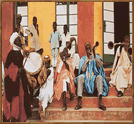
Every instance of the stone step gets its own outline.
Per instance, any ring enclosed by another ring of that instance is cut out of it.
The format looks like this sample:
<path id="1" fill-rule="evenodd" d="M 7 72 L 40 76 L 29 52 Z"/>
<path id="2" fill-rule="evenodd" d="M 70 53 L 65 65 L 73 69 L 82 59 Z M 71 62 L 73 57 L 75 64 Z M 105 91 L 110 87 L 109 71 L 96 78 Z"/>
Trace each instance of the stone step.
<path id="1" fill-rule="evenodd" d="M 114 121 L 119 120 L 117 121 L 121 120 L 125 120 L 132 121 L 132 108 L 107 108 L 107 110 L 105 111 L 103 111 L 98 108 L 83 108 L 79 110 L 73 110 L 75 109 L 71 107 L 67 107 L 69 108 L 65 111 L 62 111 L 62 108 L 52 108 L 48 107 L 46 110 L 45 115 L 45 120 L 71 120 L 69 121 L 74 120 L 99 120 L 97 121 L 102 120 L 110 120 Z M 33 111 L 33 113 L 32 117 L 28 118 L 27 121 L 28 122 L 30 120 L 38 120 L 39 122 L 39 115 L 37 110 L 39 110 L 35 108 Z"/>
<path id="2" fill-rule="evenodd" d="M 107 107 L 131 107 L 132 105 L 132 88 L 128 88 L 126 89 L 124 94 L 123 97 L 117 97 L 117 92 L 115 88 L 116 87 L 109 87 L 109 92 L 107 97 L 103 97 L 102 101 L 106 106 Z M 92 95 L 83 94 L 83 100 L 82 98 L 83 104 L 83 108 L 84 106 L 87 107 L 97 107 L 98 105 L 98 100 L 97 96 L 92 96 L 94 95 L 90 96 Z M 58 101 L 54 99 L 52 103 L 50 104 L 49 105 L 49 106 L 56 107 L 62 107 L 62 100 Z M 67 100 L 67 106 L 71 107 L 75 107 L 75 106 L 77 103 L 77 98 L 75 97 L 73 101 L 69 101 L 68 97 Z M 38 99 L 35 98 L 34 101 L 34 107 L 38 107 Z M 74 106 L 71 106 L 72 105 Z"/>
<path id="3" fill-rule="evenodd" d="M 108 96 L 117 96 L 117 91 L 115 87 L 109 87 L 109 91 Z M 124 92 L 123 96 L 132 96 L 132 88 L 127 88 Z"/>
<path id="4" fill-rule="evenodd" d="M 106 79 L 108 86 L 110 86 L 109 83 L 111 79 L 110 77 L 106 77 Z"/>
<path id="5" fill-rule="evenodd" d="M 106 77 L 110 77 L 110 75 L 112 72 L 112 68 L 104 68 L 105 75 Z"/>
<path id="6" fill-rule="evenodd" d="M 115 107 L 121 107 L 119 108 L 124 107 L 128 108 L 132 107 L 132 97 L 125 96 L 123 97 L 118 98 L 118 97 L 113 96 L 109 96 L 107 97 L 103 97 L 102 102 L 106 107 L 114 108 Z M 83 97 L 82 100 L 82 104 L 83 108 L 96 108 L 98 107 L 98 103 L 99 103 L 98 97 Z M 54 99 L 53 100 L 53 101 L 50 105 L 49 103 L 49 108 L 62 108 L 63 104 L 63 101 L 62 100 L 58 101 Z M 74 108 L 77 104 L 77 97 L 76 97 L 72 100 L 74 101 L 70 101 L 69 99 L 66 100 L 67 106 L 68 107 L 72 107 Z"/>
<path id="7" fill-rule="evenodd" d="M 111 123 L 109 122 L 114 123 L 121 123 L 122 124 L 123 123 L 128 124 L 129 123 L 133 123 L 133 121 L 131 120 L 113 120 L 115 121 L 111 120 L 46 120 L 44 122 L 48 123 L 46 122 L 51 123 L 56 123 L 54 122 L 61 123 L 77 123 L 75 124 L 80 123 L 85 123 L 83 122 L 90 123 L 98 123 L 96 122 L 101 123 Z M 40 120 L 34 120 L 30 119 L 32 120 L 29 119 L 25 122 L 40 122 Z"/>

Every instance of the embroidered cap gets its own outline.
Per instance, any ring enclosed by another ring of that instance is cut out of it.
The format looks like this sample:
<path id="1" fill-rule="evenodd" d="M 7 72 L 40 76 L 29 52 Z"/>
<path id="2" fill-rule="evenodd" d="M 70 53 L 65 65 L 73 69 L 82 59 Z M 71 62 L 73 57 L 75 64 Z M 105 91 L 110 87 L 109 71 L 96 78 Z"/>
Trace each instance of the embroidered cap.
<path id="1" fill-rule="evenodd" d="M 85 48 L 88 44 L 89 45 L 91 46 L 90 42 L 87 42 L 84 44 Z"/>

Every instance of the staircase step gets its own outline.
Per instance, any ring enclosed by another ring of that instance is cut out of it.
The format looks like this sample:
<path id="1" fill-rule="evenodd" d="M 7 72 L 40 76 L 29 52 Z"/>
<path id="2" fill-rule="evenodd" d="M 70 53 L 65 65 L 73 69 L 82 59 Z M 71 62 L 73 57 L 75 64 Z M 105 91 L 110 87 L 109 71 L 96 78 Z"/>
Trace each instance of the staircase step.
<path id="1" fill-rule="evenodd" d="M 110 75 L 112 72 L 112 68 L 104 68 L 105 75 L 106 77 L 110 77 Z"/>
<path id="2" fill-rule="evenodd" d="M 109 83 L 111 79 L 110 77 L 106 77 L 106 79 L 108 86 L 110 86 Z"/>
<path id="3" fill-rule="evenodd" d="M 117 97 L 117 92 L 115 88 L 116 87 L 109 87 L 109 92 L 107 97 L 103 97 L 102 101 L 106 106 L 107 107 L 131 107 L 132 105 L 132 88 L 128 88 L 126 89 L 124 94 L 123 97 Z M 83 103 L 83 107 L 97 107 L 98 105 L 98 97 L 96 96 L 87 95 L 83 94 L 83 98 L 82 99 Z M 49 106 L 56 107 L 62 107 L 62 100 L 58 101 L 54 99 L 52 103 L 50 104 L 49 105 Z M 75 106 L 77 103 L 77 98 L 75 97 L 73 101 L 69 101 L 69 99 L 67 99 L 67 106 L 71 107 L 75 107 Z M 33 104 L 34 102 L 33 106 L 35 107 L 38 107 L 38 100 L 39 99 L 35 98 Z"/>
<path id="4" fill-rule="evenodd" d="M 129 107 L 128 108 L 132 107 L 132 97 L 126 97 L 128 96 L 120 97 L 120 98 L 113 96 L 115 97 L 109 96 L 107 97 L 103 97 L 102 102 L 106 107 L 112 107 L 110 108 L 117 107 L 127 107 L 125 108 Z M 98 97 L 83 97 L 82 100 L 82 104 L 83 108 L 87 107 L 86 108 L 98 107 L 98 102 L 99 104 Z M 49 105 L 50 108 L 62 108 L 63 104 L 63 101 L 62 100 L 58 101 L 54 99 L 52 103 L 50 104 Z M 72 100 L 74 101 L 70 101 L 69 99 L 66 100 L 67 106 L 68 107 L 72 107 L 74 108 L 77 104 L 77 99 L 76 97 Z"/>
<path id="5" fill-rule="evenodd" d="M 127 120 L 132 121 L 132 108 L 107 108 L 107 110 L 105 111 L 103 111 L 98 108 L 83 108 L 79 110 L 73 110 L 75 109 L 71 107 L 67 107 L 69 108 L 65 111 L 62 111 L 62 108 L 52 108 L 48 107 L 46 110 L 45 115 L 45 120 L 114 120 L 112 121 L 117 120 Z M 35 108 L 34 115 L 32 117 L 28 118 L 27 122 L 29 120 L 39 120 L 39 115 L 37 110 Z"/>
<path id="6" fill-rule="evenodd" d="M 117 96 L 117 91 L 115 87 L 109 87 L 109 91 L 108 96 Z M 123 96 L 132 96 L 132 88 L 127 88 L 124 93 Z"/>
<path id="7" fill-rule="evenodd" d="M 75 124 L 80 123 L 85 123 L 83 122 L 89 123 L 87 122 L 91 123 L 94 122 L 92 123 L 96 122 L 94 123 L 98 122 L 101 123 L 99 122 L 106 123 L 110 123 L 108 122 L 115 123 L 127 123 L 125 124 L 129 123 L 133 123 L 133 121 L 131 120 L 44 120 L 44 122 L 48 123 L 46 122 L 51 123 L 51 122 L 54 123 L 54 122 L 61 123 L 77 123 Z M 34 120 L 30 119 L 32 120 L 29 119 L 25 122 L 40 122 L 40 120 Z"/>

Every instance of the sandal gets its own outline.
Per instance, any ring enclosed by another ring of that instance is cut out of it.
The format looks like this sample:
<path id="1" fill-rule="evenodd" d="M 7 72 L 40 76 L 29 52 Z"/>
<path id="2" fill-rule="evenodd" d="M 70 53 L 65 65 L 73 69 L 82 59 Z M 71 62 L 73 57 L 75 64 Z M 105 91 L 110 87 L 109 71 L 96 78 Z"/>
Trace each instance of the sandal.
<path id="1" fill-rule="evenodd" d="M 81 109 L 83 107 L 81 105 L 77 105 L 75 108 L 75 110 Z"/>
<path id="2" fill-rule="evenodd" d="M 99 105 L 99 109 L 104 110 L 106 110 L 106 107 L 103 105 Z"/>

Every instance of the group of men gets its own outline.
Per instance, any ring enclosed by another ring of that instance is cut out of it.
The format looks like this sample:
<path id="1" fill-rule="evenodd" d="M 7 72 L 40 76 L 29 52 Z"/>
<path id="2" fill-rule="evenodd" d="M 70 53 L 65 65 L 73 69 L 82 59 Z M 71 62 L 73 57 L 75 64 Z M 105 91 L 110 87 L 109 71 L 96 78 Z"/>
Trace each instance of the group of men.
<path id="1" fill-rule="evenodd" d="M 53 30 L 50 36 L 49 41 L 51 44 L 51 50 L 52 66 L 50 66 L 51 63 L 50 56 L 46 55 L 43 59 L 44 67 L 45 68 L 43 72 L 46 74 L 45 79 L 45 83 L 42 83 L 39 90 L 39 94 L 37 98 L 39 99 L 39 112 L 41 121 L 44 121 L 45 114 L 45 110 L 48 105 L 48 102 L 52 103 L 53 97 L 59 101 L 63 97 L 63 111 L 67 110 L 66 97 L 70 98 L 70 101 L 72 101 L 76 92 L 78 103 L 74 109 L 77 110 L 82 108 L 82 95 L 84 91 L 87 94 L 93 94 L 97 91 L 99 102 L 98 107 L 102 110 L 106 110 L 106 108 L 102 102 L 102 96 L 107 96 L 109 90 L 104 71 L 102 58 L 97 54 L 95 52 L 95 47 L 92 48 L 90 42 L 86 42 L 84 45 L 85 47 L 86 55 L 80 59 L 77 46 L 76 39 L 73 37 L 71 37 L 68 31 L 67 25 L 64 25 L 64 31 L 62 35 L 57 31 L 57 26 L 56 22 L 53 22 Z M 26 76 L 26 73 L 23 67 L 23 59 L 24 59 L 22 50 L 25 49 L 24 34 L 23 28 L 20 24 L 22 18 L 20 14 L 17 17 L 17 23 L 15 29 L 15 33 L 11 34 L 10 42 L 13 48 L 8 54 L 6 62 L 4 66 L 5 72 L 4 86 L 3 103 L 3 116 L 5 121 L 17 121 L 24 122 L 27 118 L 31 116 L 31 100 L 29 95 L 29 91 L 27 87 L 29 86 L 29 82 Z M 132 64 L 129 58 L 128 52 L 128 48 L 130 44 L 130 40 L 129 37 L 125 37 L 124 42 L 126 44 L 121 50 L 117 50 L 117 52 L 113 66 L 111 77 L 110 86 L 116 86 L 118 93 L 118 97 L 123 96 L 124 91 L 127 87 L 132 85 Z M 37 17 L 33 17 L 33 24 L 26 29 L 26 33 L 31 36 L 31 47 L 29 52 L 38 52 L 41 56 L 44 51 L 39 40 L 39 33 L 37 21 Z"/>

